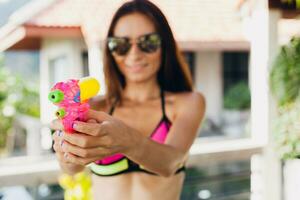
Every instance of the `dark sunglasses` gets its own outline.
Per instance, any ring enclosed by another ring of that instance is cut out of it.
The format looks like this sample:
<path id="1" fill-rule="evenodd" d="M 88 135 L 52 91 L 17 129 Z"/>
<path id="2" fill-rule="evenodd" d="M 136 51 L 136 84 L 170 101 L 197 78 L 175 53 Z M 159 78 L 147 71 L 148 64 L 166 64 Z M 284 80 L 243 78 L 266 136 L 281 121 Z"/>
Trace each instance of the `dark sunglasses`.
<path id="1" fill-rule="evenodd" d="M 161 44 L 161 39 L 158 33 L 151 33 L 139 37 L 136 42 L 138 47 L 142 52 L 149 53 L 155 52 L 156 50 L 160 48 Z M 129 38 L 125 37 L 109 37 L 107 41 L 107 44 L 109 49 L 112 53 L 116 53 L 118 55 L 123 56 L 127 54 L 130 49 L 132 45 Z"/>

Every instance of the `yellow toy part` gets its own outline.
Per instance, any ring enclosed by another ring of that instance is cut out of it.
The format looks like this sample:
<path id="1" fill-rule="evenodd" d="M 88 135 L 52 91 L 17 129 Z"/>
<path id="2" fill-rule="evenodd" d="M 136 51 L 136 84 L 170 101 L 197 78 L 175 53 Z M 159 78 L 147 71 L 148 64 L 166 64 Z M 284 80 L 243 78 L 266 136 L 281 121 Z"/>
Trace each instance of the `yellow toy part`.
<path id="1" fill-rule="evenodd" d="M 82 102 L 86 100 L 91 98 L 92 97 L 97 95 L 100 89 L 100 85 L 98 81 L 95 78 L 91 77 L 85 77 L 80 79 L 78 84 L 80 88 L 80 101 Z"/>
<path id="2" fill-rule="evenodd" d="M 64 197 L 65 200 L 91 200 L 93 199 L 91 193 L 91 179 L 90 175 L 86 172 L 80 172 L 73 176 L 66 174 L 62 174 L 59 178 L 59 183 L 61 187 L 65 190 Z"/>

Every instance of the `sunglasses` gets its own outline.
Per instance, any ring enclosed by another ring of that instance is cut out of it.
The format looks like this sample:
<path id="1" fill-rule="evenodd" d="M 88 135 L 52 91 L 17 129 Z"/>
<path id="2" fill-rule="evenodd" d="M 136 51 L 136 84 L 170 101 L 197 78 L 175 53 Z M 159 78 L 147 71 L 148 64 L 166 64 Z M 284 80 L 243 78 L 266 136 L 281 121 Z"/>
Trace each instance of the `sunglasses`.
<path id="1" fill-rule="evenodd" d="M 148 53 L 152 53 L 154 52 L 161 47 L 161 39 L 158 33 L 151 33 L 138 37 L 136 43 L 138 48 L 143 52 Z M 108 48 L 112 53 L 116 53 L 118 55 L 123 56 L 127 54 L 132 46 L 132 42 L 130 42 L 130 39 L 126 37 L 109 37 L 107 41 Z"/>

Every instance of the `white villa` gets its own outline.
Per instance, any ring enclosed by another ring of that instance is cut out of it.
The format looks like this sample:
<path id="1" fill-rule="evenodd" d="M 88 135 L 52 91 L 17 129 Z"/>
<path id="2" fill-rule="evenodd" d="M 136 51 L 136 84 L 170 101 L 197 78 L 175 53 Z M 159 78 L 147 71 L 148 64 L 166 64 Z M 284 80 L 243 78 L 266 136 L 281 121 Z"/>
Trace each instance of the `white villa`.
<path id="1" fill-rule="evenodd" d="M 280 196 L 278 160 L 274 159 L 270 146 L 270 126 L 269 121 L 272 114 L 270 96 L 267 84 L 269 65 L 278 48 L 278 44 L 286 43 L 292 36 L 300 33 L 300 22 L 295 19 L 281 19 L 280 10 L 268 10 L 268 0 L 151 0 L 159 6 L 169 21 L 179 45 L 186 57 L 192 71 L 196 90 L 201 91 L 206 98 L 207 106 L 206 117 L 211 120 L 214 124 L 219 125 L 222 119 L 224 89 L 240 81 L 248 81 L 251 89 L 251 133 L 249 137 L 236 140 L 211 142 L 193 146 L 191 152 L 194 156 L 189 163 L 194 164 L 214 160 L 248 158 L 253 158 L 252 163 L 255 168 L 252 174 L 256 182 L 259 178 L 264 184 L 258 187 L 253 186 L 253 199 L 266 199 L 279 200 Z M 42 1 L 33 1 L 13 14 L 7 24 L 0 29 L 0 51 L 25 51 L 36 50 L 40 52 L 40 74 L 41 120 L 43 124 L 47 124 L 54 117 L 53 113 L 55 109 L 48 100 L 47 96 L 51 86 L 58 81 L 90 75 L 96 77 L 104 86 L 104 79 L 102 71 L 103 66 L 101 56 L 102 48 L 109 21 L 117 7 L 125 1 L 123 0 L 44 0 Z M 251 157 L 258 153 L 256 157 Z"/>

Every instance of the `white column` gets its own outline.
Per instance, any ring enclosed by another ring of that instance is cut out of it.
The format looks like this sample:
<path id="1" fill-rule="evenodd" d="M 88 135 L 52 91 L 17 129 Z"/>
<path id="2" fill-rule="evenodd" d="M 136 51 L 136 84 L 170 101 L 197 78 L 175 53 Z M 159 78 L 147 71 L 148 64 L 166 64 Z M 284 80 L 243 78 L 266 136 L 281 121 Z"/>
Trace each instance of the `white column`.
<path id="1" fill-rule="evenodd" d="M 212 119 L 218 126 L 221 122 L 221 114 L 223 107 L 223 86 L 222 65 L 222 61 L 221 52 L 197 52 L 196 56 L 195 79 L 196 90 L 202 92 L 206 99 L 207 106 L 206 115 L 208 118 Z"/>
<path id="2" fill-rule="evenodd" d="M 44 47 L 44 42 L 40 51 L 40 62 L 39 66 L 40 74 L 40 111 L 41 115 L 40 116 L 42 124 L 50 123 L 49 122 L 49 105 L 48 94 L 50 86 L 49 85 L 49 68 L 48 55 L 46 50 Z"/>
<path id="3" fill-rule="evenodd" d="M 99 94 L 102 95 L 106 94 L 105 93 L 105 83 L 103 67 L 102 54 L 102 50 L 101 52 L 100 44 L 97 42 L 95 42 L 88 45 L 88 53 L 89 71 L 90 75 L 98 80 L 100 84 L 100 90 Z"/>
<path id="4" fill-rule="evenodd" d="M 251 44 L 250 76 L 251 94 L 251 127 L 252 137 L 254 141 L 259 142 L 264 145 L 263 154 L 259 159 L 257 156 L 252 159 L 252 164 L 255 175 L 251 176 L 256 178 L 251 180 L 251 189 L 252 193 L 251 198 L 253 200 L 281 200 L 281 170 L 280 163 L 273 148 L 272 131 L 271 132 L 272 127 L 271 120 L 275 112 L 274 102 L 272 100 L 269 88 L 269 72 L 272 61 L 277 53 L 278 47 L 278 42 L 277 23 L 280 18 L 280 11 L 268 11 L 267 1 L 257 1 L 258 7 L 253 11 L 251 19 Z M 262 165 L 259 168 L 256 164 Z M 259 172 L 256 170 L 258 169 L 262 170 Z"/>

